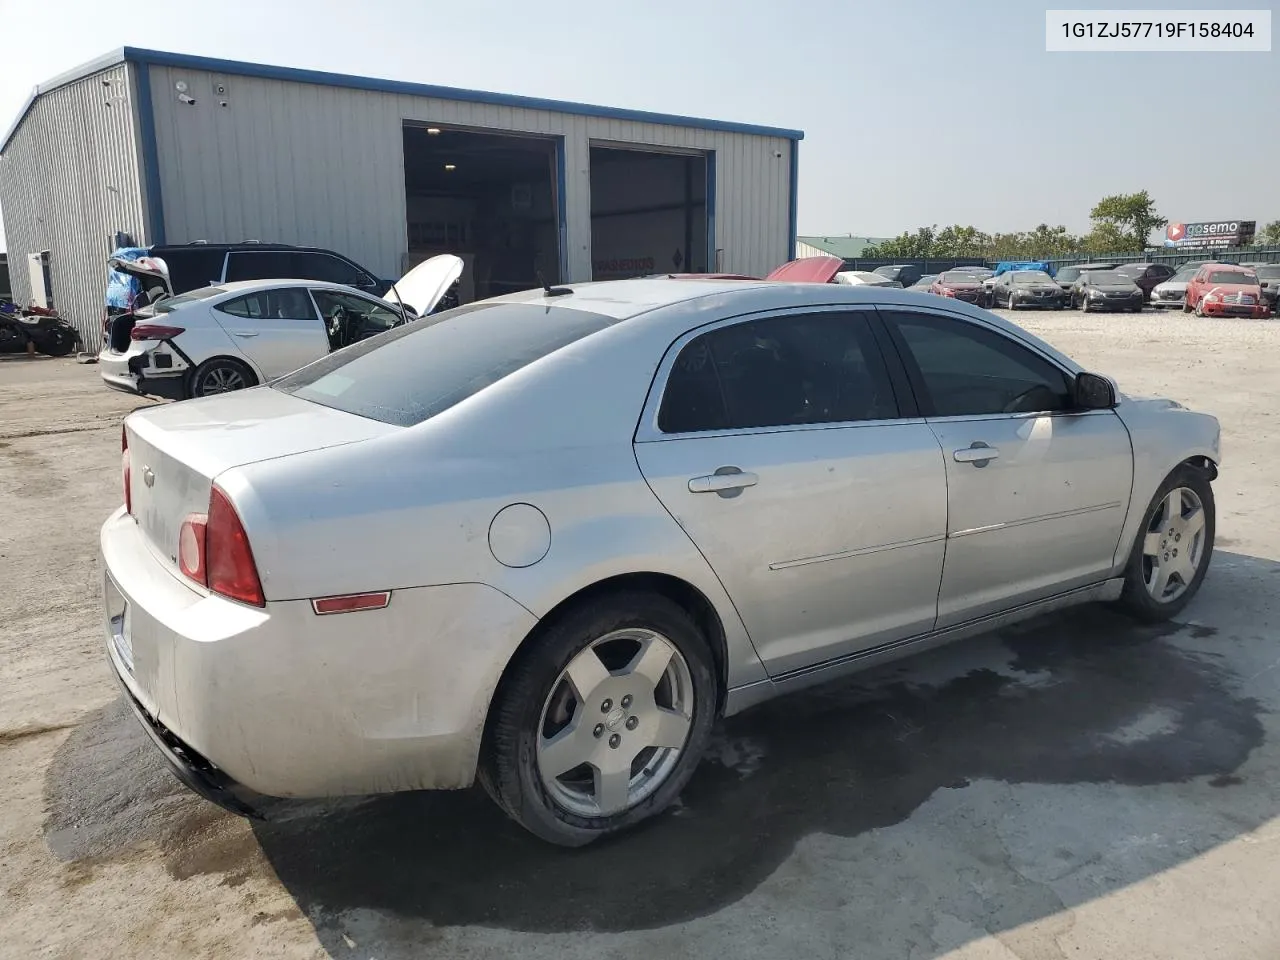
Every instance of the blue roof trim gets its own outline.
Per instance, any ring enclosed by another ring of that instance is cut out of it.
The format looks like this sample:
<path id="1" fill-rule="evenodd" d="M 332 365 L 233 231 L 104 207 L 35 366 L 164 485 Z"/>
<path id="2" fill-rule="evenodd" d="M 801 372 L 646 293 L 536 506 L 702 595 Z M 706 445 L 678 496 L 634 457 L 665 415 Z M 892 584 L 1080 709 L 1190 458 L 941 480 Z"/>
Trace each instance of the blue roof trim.
<path id="1" fill-rule="evenodd" d="M 158 65 L 261 78 L 460 101 L 605 118 L 799 140 L 804 137 L 803 131 L 595 105 L 367 77 L 181 54 L 125 46 L 122 51 L 123 59 Z"/>
<path id="2" fill-rule="evenodd" d="M 136 76 L 138 95 L 137 107 L 139 136 L 143 163 L 143 174 L 147 203 L 147 242 L 152 246 L 162 245 L 166 242 L 164 212 L 154 115 L 154 109 L 148 63 L 142 62 L 136 64 Z"/>
<path id="3" fill-rule="evenodd" d="M 796 259 L 796 252 L 798 221 L 798 141 L 793 140 L 790 145 L 790 185 L 789 208 L 790 223 L 788 261 Z"/>
<path id="4" fill-rule="evenodd" d="M 123 46 L 112 52 L 67 71 L 36 87 L 0 141 L 0 153 L 6 148 L 40 95 L 125 61 L 295 82 L 538 110 L 576 115 L 780 138 L 796 141 L 804 138 L 804 131 L 693 117 L 424 84 L 212 58 Z"/>

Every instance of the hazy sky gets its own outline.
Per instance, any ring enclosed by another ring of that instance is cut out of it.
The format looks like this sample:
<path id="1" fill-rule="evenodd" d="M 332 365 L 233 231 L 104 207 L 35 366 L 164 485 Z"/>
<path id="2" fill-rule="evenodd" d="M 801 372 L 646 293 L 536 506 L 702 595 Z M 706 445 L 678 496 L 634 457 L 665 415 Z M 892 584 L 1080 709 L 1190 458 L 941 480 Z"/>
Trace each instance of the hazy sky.
<path id="1" fill-rule="evenodd" d="M 1280 219 L 1280 54 L 1048 54 L 1044 46 L 1044 4 L 1019 0 L 827 0 L 821 3 L 798 0 L 642 0 L 636 3 L 401 0 L 190 0 L 182 4 L 111 4 L 96 0 L 0 0 L 0 130 L 7 127 L 33 85 L 122 45 L 693 115 L 801 129 L 799 232 L 892 235 L 923 224 L 971 223 L 989 231 L 1015 230 L 1046 222 L 1084 231 L 1091 205 L 1104 194 L 1149 189 L 1163 214 L 1174 220 Z M 1162 1 L 1161 8 L 1264 7 L 1275 2 Z"/>

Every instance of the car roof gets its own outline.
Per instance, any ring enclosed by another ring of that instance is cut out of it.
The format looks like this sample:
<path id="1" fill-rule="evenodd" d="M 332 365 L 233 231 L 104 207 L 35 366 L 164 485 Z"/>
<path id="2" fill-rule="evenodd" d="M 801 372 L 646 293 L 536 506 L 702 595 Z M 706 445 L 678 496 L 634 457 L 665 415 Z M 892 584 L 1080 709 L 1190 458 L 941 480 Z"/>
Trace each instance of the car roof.
<path id="1" fill-rule="evenodd" d="M 156 244 L 149 248 L 152 252 L 162 250 L 167 252 L 221 250 L 226 251 L 247 251 L 258 250 L 279 251 L 284 250 L 308 252 L 336 253 L 336 251 L 322 248 L 271 242 L 246 241 L 236 242 L 205 242 L 200 241 L 183 244 Z"/>
<path id="2" fill-rule="evenodd" d="M 274 289 L 298 287 L 304 287 L 316 289 L 327 289 L 359 295 L 367 299 L 381 300 L 382 299 L 346 285 L 331 282 L 291 278 L 273 278 L 212 284 L 228 294 L 243 294 L 265 289 Z"/>

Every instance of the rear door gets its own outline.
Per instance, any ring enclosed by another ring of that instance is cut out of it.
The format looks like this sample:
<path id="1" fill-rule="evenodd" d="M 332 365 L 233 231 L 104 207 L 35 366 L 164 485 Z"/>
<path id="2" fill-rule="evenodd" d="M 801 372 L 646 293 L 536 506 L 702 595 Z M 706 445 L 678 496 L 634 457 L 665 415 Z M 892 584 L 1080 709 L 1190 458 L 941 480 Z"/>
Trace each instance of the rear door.
<path id="1" fill-rule="evenodd" d="M 1028 345 L 985 325 L 932 311 L 882 308 L 924 413 L 941 446 L 946 467 L 949 506 L 945 565 L 939 597 L 938 628 L 948 626 L 1102 579 L 1110 570 L 1127 510 L 1132 482 L 1132 448 L 1127 430 L 1113 410 L 1073 411 L 1069 375 Z"/>
<path id="2" fill-rule="evenodd" d="M 330 350 L 329 338 L 306 289 L 300 286 L 258 290 L 218 304 L 211 312 L 239 349 L 252 360 L 265 380 L 273 379 L 326 355 Z"/>
<path id="3" fill-rule="evenodd" d="M 639 466 L 656 495 L 705 556 L 728 591 L 770 675 L 777 676 L 933 628 L 946 525 L 945 472 L 937 439 L 910 407 L 900 409 L 895 389 L 873 330 L 874 311 L 840 307 L 735 319 L 692 331 L 671 347 L 660 369 L 634 445 Z"/>

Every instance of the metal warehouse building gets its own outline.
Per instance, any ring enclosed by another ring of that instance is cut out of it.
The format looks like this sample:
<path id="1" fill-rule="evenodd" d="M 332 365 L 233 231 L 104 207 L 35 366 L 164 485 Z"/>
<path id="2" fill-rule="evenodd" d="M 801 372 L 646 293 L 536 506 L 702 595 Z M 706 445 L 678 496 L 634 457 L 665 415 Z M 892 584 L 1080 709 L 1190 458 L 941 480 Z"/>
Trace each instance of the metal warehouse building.
<path id="1" fill-rule="evenodd" d="M 458 253 L 468 264 L 461 293 L 464 301 L 549 282 L 567 282 L 676 271 L 762 274 L 791 257 L 795 239 L 797 131 L 124 48 L 39 86 L 0 145 L 0 195 L 15 301 L 51 302 L 80 329 L 90 350 L 97 346 L 108 253 L 121 242 L 139 245 L 256 240 L 331 248 L 389 279 L 436 252 Z"/>

